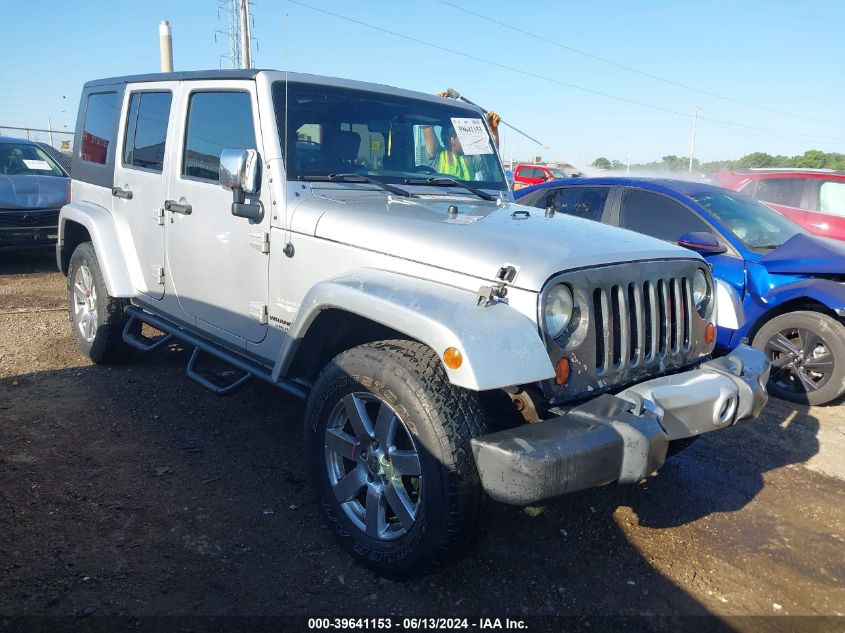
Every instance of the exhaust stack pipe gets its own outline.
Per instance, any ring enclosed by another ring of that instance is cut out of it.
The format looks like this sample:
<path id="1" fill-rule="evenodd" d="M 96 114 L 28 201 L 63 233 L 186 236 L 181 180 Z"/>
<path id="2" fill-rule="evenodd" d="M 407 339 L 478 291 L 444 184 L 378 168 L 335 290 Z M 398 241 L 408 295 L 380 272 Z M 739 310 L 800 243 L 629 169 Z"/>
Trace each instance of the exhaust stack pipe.
<path id="1" fill-rule="evenodd" d="M 173 72 L 172 37 L 171 32 L 171 28 L 168 21 L 164 20 L 159 24 L 161 72 Z"/>

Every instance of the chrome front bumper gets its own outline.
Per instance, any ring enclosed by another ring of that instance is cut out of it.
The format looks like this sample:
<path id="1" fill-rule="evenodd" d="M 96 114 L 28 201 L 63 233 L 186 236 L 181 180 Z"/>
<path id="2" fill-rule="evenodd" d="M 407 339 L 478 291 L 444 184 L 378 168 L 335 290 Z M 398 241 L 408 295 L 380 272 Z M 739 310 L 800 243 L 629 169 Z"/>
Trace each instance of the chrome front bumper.
<path id="1" fill-rule="evenodd" d="M 558 417 L 473 439 L 472 445 L 482 486 L 496 500 L 510 504 L 523 505 L 567 493 L 614 482 L 633 483 L 656 471 L 664 462 L 669 441 L 691 437 L 758 417 L 767 402 L 766 385 L 770 367 L 763 353 L 743 345 L 725 357 L 706 362 L 692 370 L 643 382 L 614 395 L 606 394 L 561 413 Z"/>

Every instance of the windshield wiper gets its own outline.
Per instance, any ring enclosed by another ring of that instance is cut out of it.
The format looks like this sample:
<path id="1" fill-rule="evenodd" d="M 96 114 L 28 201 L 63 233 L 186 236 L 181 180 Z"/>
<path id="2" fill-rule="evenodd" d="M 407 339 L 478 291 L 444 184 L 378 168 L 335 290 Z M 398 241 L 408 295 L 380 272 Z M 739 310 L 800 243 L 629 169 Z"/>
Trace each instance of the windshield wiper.
<path id="1" fill-rule="evenodd" d="M 316 175 L 301 175 L 298 179 L 302 181 L 335 182 L 368 183 L 379 187 L 391 193 L 405 197 L 409 197 L 414 196 L 410 192 L 383 182 L 366 175 L 351 173 L 346 173 L 342 174 Z"/>
<path id="2" fill-rule="evenodd" d="M 477 196 L 485 200 L 492 201 L 496 199 L 493 196 L 464 182 L 449 178 L 420 178 L 418 179 L 406 179 L 402 182 L 407 185 L 419 185 L 442 186 L 456 186 L 464 188 Z"/>

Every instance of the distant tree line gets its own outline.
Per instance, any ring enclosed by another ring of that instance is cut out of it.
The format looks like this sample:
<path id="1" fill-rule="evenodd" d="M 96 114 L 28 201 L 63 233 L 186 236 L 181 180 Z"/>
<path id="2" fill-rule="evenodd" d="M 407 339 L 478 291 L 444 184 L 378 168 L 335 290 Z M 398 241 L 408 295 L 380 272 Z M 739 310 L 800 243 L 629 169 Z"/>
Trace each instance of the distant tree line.
<path id="1" fill-rule="evenodd" d="M 721 169 L 778 167 L 813 168 L 825 168 L 845 171 L 845 154 L 810 150 L 796 156 L 772 155 L 763 152 L 754 152 L 736 160 L 723 160 L 700 163 L 697 159 L 693 159 L 693 171 L 700 173 L 712 173 Z M 687 172 L 689 168 L 689 158 L 672 155 L 666 155 L 659 161 L 631 164 L 630 170 L 667 171 Z M 625 170 L 628 166 L 621 161 L 600 157 L 591 163 L 593 167 L 606 170 Z"/>

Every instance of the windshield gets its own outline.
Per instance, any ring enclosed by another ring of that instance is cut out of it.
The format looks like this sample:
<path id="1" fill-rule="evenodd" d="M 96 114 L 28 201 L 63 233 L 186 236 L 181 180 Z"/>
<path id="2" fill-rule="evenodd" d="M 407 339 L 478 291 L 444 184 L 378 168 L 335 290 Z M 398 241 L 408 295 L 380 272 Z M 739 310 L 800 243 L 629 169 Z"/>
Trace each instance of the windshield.
<path id="1" fill-rule="evenodd" d="M 776 248 L 797 234 L 805 232 L 799 225 L 762 203 L 737 193 L 708 192 L 695 194 L 690 196 L 704 207 L 735 235 L 745 246 L 753 250 L 766 251 Z"/>
<path id="2" fill-rule="evenodd" d="M 447 102 L 439 103 L 353 89 L 292 82 L 286 85 L 277 81 L 273 87 L 274 104 L 288 179 L 317 179 L 336 174 L 360 174 L 391 184 L 424 184 L 427 178 L 448 178 L 469 183 L 479 189 L 507 190 L 507 185 L 495 147 L 485 124 L 478 111 Z"/>
<path id="3" fill-rule="evenodd" d="M 555 168 L 552 168 L 549 170 L 556 179 L 564 179 L 568 178 L 568 176 L 563 170 Z"/>
<path id="4" fill-rule="evenodd" d="M 22 143 L 11 143 L 5 142 L 0 144 L 0 174 L 30 176 L 36 175 L 43 176 L 54 176 L 65 177 L 64 171 L 42 150 L 34 145 Z"/>

